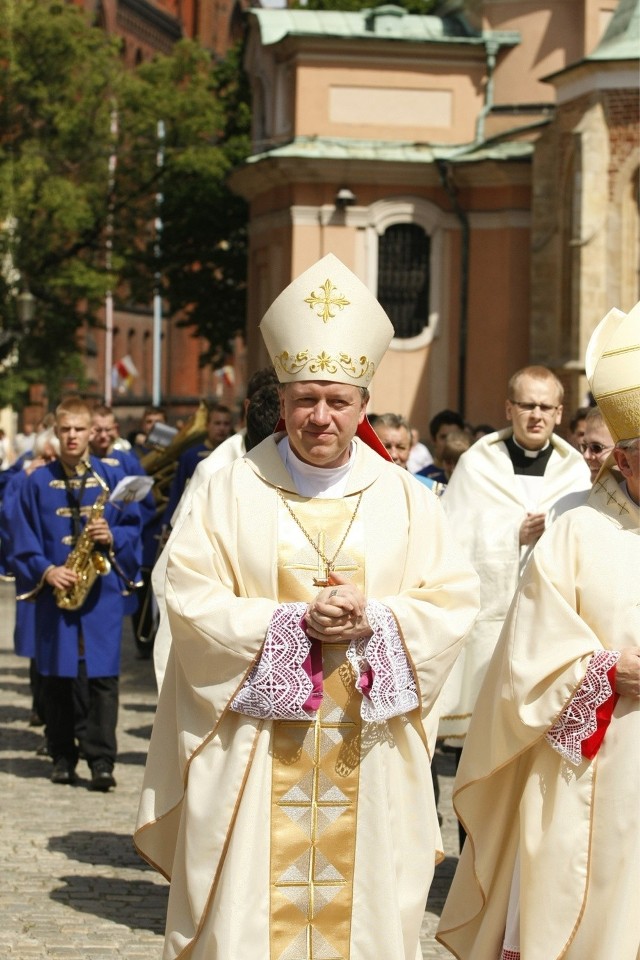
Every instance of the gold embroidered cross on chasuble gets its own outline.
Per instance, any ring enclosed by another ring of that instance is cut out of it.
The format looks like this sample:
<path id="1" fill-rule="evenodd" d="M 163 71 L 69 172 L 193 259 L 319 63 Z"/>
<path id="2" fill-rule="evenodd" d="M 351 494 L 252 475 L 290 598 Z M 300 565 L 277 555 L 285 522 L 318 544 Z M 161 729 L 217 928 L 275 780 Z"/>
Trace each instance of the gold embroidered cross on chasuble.
<path id="1" fill-rule="evenodd" d="M 347 644 L 327 643 L 322 645 L 323 699 L 314 721 L 274 721 L 271 811 L 271 899 L 270 960 L 349 960 L 361 735 L 360 696 L 355 687 L 355 677 L 346 658 Z M 317 589 L 313 581 L 326 574 L 321 554 L 332 558 L 332 570 L 342 572 L 364 591 L 363 531 L 356 512 L 357 496 L 338 500 L 305 500 L 287 494 L 288 503 L 280 506 L 279 517 L 279 599 L 283 602 L 311 600 Z M 320 553 L 313 549 L 311 541 L 320 545 Z"/>

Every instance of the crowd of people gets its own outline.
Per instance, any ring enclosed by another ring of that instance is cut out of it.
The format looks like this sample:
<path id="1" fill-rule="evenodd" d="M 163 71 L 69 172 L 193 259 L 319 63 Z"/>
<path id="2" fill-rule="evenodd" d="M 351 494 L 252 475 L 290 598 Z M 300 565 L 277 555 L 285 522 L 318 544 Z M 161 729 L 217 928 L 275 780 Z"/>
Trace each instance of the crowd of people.
<path id="1" fill-rule="evenodd" d="M 139 430 L 122 439 L 113 409 L 66 396 L 36 430 L 26 431 L 0 474 L 1 572 L 16 579 L 15 651 L 30 660 L 34 724 L 43 724 L 53 784 L 74 784 L 80 758 L 90 766 L 90 789 L 106 792 L 116 787 L 118 680 L 123 620 L 131 616 L 139 657 L 152 657 L 159 695 L 135 834 L 137 850 L 170 881 L 164 960 L 242 960 L 271 957 L 418 960 L 422 914 L 435 866 L 442 857 L 437 761 L 443 749 L 455 756 L 454 808 L 459 822 L 460 859 L 437 937 L 459 960 L 638 960 L 640 916 L 632 907 L 640 889 L 639 765 L 640 639 L 637 593 L 640 483 L 640 390 L 634 365 L 640 346 L 640 304 L 627 315 L 613 309 L 594 332 L 585 358 L 590 399 L 571 416 L 562 440 L 564 386 L 550 369 L 534 365 L 517 370 L 505 385 L 505 426 L 471 425 L 456 410 L 442 409 L 431 418 L 426 439 L 400 413 L 367 413 L 369 383 L 394 333 L 382 306 L 340 261 L 330 254 L 292 282 L 268 310 L 260 326 L 272 364 L 250 377 L 238 430 L 230 408 L 210 402 L 202 441 L 179 448 L 161 497 L 149 465 L 163 408 L 145 409 Z"/>

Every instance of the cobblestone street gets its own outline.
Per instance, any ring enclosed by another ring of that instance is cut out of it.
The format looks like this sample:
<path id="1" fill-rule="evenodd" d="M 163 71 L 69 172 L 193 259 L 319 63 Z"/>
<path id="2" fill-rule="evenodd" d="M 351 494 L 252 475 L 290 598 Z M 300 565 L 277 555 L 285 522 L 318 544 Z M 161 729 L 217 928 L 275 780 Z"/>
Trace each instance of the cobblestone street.
<path id="1" fill-rule="evenodd" d="M 82 760 L 78 767 L 79 782 L 73 787 L 52 784 L 49 779 L 51 761 L 35 753 L 42 740 L 42 729 L 28 726 L 31 705 L 28 681 L 28 661 L 14 656 L 12 644 L 14 605 L 12 584 L 0 583 L 0 793 L 3 810 L 1 833 L 4 873 L 0 890 L 0 959 L 5 960 L 103 960 L 110 957 L 131 960 L 161 960 L 167 883 L 136 856 L 131 839 L 155 703 L 152 663 L 135 659 L 135 645 L 128 626 L 124 636 L 119 727 L 119 757 L 115 771 L 118 787 L 107 795 L 88 791 L 89 770 Z M 437 870 L 423 925 L 422 946 L 424 960 L 451 956 L 433 941 L 433 935 L 456 862 L 453 852 Z M 450 757 L 442 756 L 441 810 L 444 816 L 443 832 L 447 851 L 457 851 L 457 833 L 450 806 L 452 767 Z"/>

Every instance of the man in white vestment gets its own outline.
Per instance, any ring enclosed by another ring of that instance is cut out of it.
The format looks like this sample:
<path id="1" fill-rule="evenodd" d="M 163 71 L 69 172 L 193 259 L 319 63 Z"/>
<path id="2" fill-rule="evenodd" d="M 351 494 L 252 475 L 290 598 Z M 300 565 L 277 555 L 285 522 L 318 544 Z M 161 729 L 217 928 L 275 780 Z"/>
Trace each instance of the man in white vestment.
<path id="1" fill-rule="evenodd" d="M 615 443 L 613 458 L 604 463 L 585 504 L 560 516 L 536 547 L 524 573 L 477 702 L 454 787 L 454 807 L 468 834 L 437 936 L 459 960 L 635 960 L 640 956 L 640 646 L 639 570 L 640 566 L 640 397 L 640 304 L 627 316 L 613 309 L 595 330 L 587 349 L 586 370 L 592 391 Z"/>
<path id="2" fill-rule="evenodd" d="M 553 432 L 562 419 L 563 386 L 553 373 L 545 367 L 533 366 L 520 369 L 509 380 L 505 416 L 512 426 L 480 438 L 460 457 L 442 498 L 443 507 L 451 523 L 454 535 L 473 564 L 481 580 L 481 612 L 443 692 L 439 736 L 458 749 L 462 747 L 478 692 L 525 563 L 548 522 L 548 513 L 557 500 L 566 494 L 589 489 L 589 472 L 580 454 Z"/>
<path id="3" fill-rule="evenodd" d="M 436 732 L 432 707 L 478 610 L 478 578 L 456 548 L 438 500 L 404 470 L 390 462 L 366 420 L 367 386 L 394 332 L 389 319 L 365 286 L 331 254 L 290 283 L 262 319 L 261 330 L 279 379 L 283 428 L 201 486 L 172 544 L 167 568 L 166 599 L 173 639 L 149 750 L 135 840 L 140 853 L 171 881 L 163 960 L 315 960 L 322 957 L 344 960 L 418 960 L 420 928 L 435 862 L 443 856 L 429 764 Z"/>

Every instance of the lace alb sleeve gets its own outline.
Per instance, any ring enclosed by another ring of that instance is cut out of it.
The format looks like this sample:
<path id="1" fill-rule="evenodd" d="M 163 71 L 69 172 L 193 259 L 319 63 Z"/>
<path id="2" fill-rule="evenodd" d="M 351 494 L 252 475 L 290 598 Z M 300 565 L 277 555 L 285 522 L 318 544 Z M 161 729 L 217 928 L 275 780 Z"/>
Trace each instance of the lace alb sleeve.
<path id="1" fill-rule="evenodd" d="M 231 710 L 259 719 L 309 719 L 313 714 L 304 709 L 304 705 L 312 693 L 313 685 L 309 674 L 302 665 L 308 656 L 312 644 L 300 624 L 308 606 L 305 602 L 284 603 L 275 610 L 269 625 L 260 657 L 231 703 Z"/>
<path id="2" fill-rule="evenodd" d="M 582 762 L 582 743 L 595 733 L 597 726 L 596 709 L 607 701 L 613 693 L 607 674 L 618 661 L 620 656 L 619 652 L 602 650 L 594 654 L 589 661 L 586 674 L 580 686 L 565 709 L 545 735 L 548 743 L 570 763 L 577 766 Z"/>
<path id="3" fill-rule="evenodd" d="M 361 708 L 361 717 L 365 722 L 383 723 L 389 719 L 410 712 L 420 704 L 413 673 L 407 658 L 394 615 L 388 607 L 379 601 L 369 599 L 366 609 L 367 617 L 374 633 L 370 638 L 351 641 L 346 655 L 358 678 L 356 684 L 363 694 Z"/>

